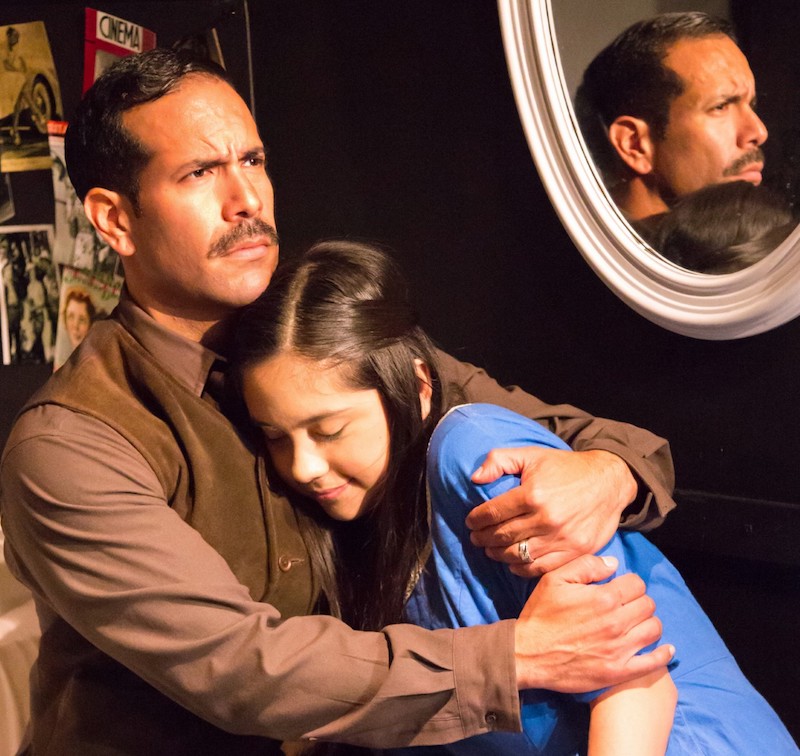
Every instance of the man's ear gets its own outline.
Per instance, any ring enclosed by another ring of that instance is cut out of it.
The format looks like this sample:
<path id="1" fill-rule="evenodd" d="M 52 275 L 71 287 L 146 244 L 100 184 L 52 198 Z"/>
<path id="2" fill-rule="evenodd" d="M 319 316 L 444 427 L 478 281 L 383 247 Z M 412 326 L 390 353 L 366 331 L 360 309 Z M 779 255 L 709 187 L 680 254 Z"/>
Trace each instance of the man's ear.
<path id="1" fill-rule="evenodd" d="M 110 245 L 119 255 L 124 257 L 133 255 L 135 251 L 135 245 L 131 235 L 130 219 L 133 214 L 133 208 L 129 200 L 119 193 L 102 188 L 92 188 L 87 194 L 84 201 L 84 208 L 86 215 L 104 241 Z"/>
<path id="2" fill-rule="evenodd" d="M 644 120 L 630 116 L 619 116 L 610 126 L 608 132 L 609 139 L 620 157 L 634 172 L 640 175 L 648 174 L 653 171 L 654 157 L 654 147 L 648 124 Z"/>
<path id="3" fill-rule="evenodd" d="M 418 379 L 419 395 L 422 418 L 423 422 L 427 418 L 431 410 L 431 401 L 433 390 L 431 373 L 428 365 L 417 357 L 414 361 L 416 374 Z"/>

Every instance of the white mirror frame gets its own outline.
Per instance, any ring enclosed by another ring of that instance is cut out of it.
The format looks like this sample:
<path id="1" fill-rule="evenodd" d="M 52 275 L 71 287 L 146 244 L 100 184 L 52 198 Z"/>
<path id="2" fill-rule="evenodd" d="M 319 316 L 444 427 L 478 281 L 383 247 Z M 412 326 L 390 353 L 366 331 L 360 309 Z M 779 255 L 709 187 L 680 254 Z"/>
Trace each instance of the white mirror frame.
<path id="1" fill-rule="evenodd" d="M 682 269 L 659 256 L 632 231 L 609 196 L 593 166 L 576 123 L 561 68 L 550 0 L 497 0 L 507 63 L 519 114 L 533 159 L 551 202 L 577 248 L 605 284 L 630 307 L 653 322 L 679 334 L 697 338 L 719 340 L 739 338 L 761 333 L 800 315 L 800 227 L 765 258 L 745 270 L 723 275 L 706 275 Z"/>

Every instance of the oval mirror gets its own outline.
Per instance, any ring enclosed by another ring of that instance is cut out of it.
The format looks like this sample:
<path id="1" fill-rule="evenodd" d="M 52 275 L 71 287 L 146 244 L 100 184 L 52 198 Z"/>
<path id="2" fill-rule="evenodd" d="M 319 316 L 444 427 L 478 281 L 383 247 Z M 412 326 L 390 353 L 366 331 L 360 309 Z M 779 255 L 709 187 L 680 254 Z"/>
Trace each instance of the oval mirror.
<path id="1" fill-rule="evenodd" d="M 800 315 L 800 228 L 795 228 L 767 255 L 747 268 L 731 273 L 712 275 L 687 270 L 661 256 L 635 232 L 611 197 L 591 159 L 577 123 L 565 70 L 578 65 L 578 79 L 587 61 L 574 62 L 569 43 L 559 45 L 558 35 L 567 35 L 569 23 L 553 16 L 563 10 L 559 0 L 499 0 L 498 6 L 507 63 L 521 121 L 538 172 L 559 217 L 582 255 L 606 285 L 637 312 L 666 329 L 691 337 L 717 340 L 739 338 L 763 332 Z M 619 2 L 583 4 L 582 21 L 610 34 L 594 52 L 582 50 L 589 60 L 623 28 L 637 19 L 629 16 L 618 29 L 607 31 L 599 14 L 601 5 L 620 6 Z M 713 6 L 726 5 L 718 0 Z M 576 4 L 564 1 L 564 7 Z"/>

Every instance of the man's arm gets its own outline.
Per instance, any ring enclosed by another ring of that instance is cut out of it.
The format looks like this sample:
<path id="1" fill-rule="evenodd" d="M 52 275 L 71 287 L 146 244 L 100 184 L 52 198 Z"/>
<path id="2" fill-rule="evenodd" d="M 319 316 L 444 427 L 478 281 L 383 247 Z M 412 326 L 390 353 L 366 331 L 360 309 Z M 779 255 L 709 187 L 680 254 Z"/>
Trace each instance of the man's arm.
<path id="1" fill-rule="evenodd" d="M 469 544 L 465 517 L 474 507 L 518 486 L 517 478 L 509 475 L 487 485 L 475 485 L 471 478 L 473 468 L 493 446 L 505 444 L 564 450 L 564 454 L 575 454 L 561 441 L 534 422 L 497 407 L 480 404 L 450 411 L 438 425 L 429 444 L 427 462 L 433 556 L 441 582 L 442 610 L 453 624 L 462 625 L 519 615 L 517 645 L 518 674 L 526 675 L 525 685 L 568 693 L 593 691 L 606 687 L 611 675 L 619 682 L 654 670 L 668 662 L 673 649 L 660 647 L 649 654 L 635 655 L 646 645 L 657 641 L 661 632 L 660 621 L 653 616 L 654 602 L 646 595 L 644 581 L 636 574 L 625 574 L 598 585 L 622 566 L 625 555 L 621 548 L 600 556 L 584 555 L 536 580 L 509 577 L 504 566 L 483 557 L 479 550 Z"/>
<path id="2" fill-rule="evenodd" d="M 599 559 L 578 574 L 556 570 L 538 589 L 522 619 L 457 630 L 428 631 L 411 625 L 396 625 L 374 633 L 355 632 L 333 618 L 317 616 L 282 620 L 273 607 L 253 600 L 218 554 L 168 506 L 152 471 L 127 443 L 98 421 L 49 407 L 50 419 L 41 422 L 40 409 L 28 412 L 14 430 L 2 466 L 2 511 L 9 565 L 33 591 L 42 610 L 63 618 L 87 640 L 189 710 L 228 731 L 289 740 L 321 738 L 377 747 L 444 743 L 493 730 L 517 730 L 520 724 L 517 688 L 535 685 L 586 690 L 628 680 L 641 664 L 664 664 L 658 657 L 630 664 L 635 651 L 659 636 L 650 601 L 631 584 L 624 591 L 580 584 L 611 572 Z"/>
<path id="3" fill-rule="evenodd" d="M 371 633 L 356 632 L 331 617 L 316 616 L 282 619 L 273 607 L 253 600 L 219 554 L 168 506 L 160 485 L 144 459 L 121 437 L 98 420 L 57 408 L 29 410 L 15 428 L 3 459 L 0 498 L 9 567 L 32 590 L 45 616 L 58 615 L 92 644 L 187 709 L 227 731 L 290 740 L 316 737 L 377 747 L 449 742 L 493 729 L 514 730 L 519 727 L 513 622 L 458 631 L 428 631 L 406 624 Z"/>
<path id="4" fill-rule="evenodd" d="M 667 441 L 632 425 L 594 417 L 570 405 L 549 405 L 516 387 L 504 388 L 480 369 L 439 352 L 442 385 L 449 402 L 484 402 L 504 406 L 539 422 L 569 444 L 579 455 L 548 449 L 492 455 L 477 482 L 484 483 L 503 472 L 523 473 L 522 487 L 475 509 L 468 520 L 475 544 L 488 547 L 488 555 L 514 565 L 513 571 L 526 576 L 538 575 L 579 555 L 599 550 L 619 525 L 645 530 L 657 526 L 675 505 L 671 495 L 675 478 Z M 530 554 L 542 562 L 525 567 L 520 564 L 518 542 L 529 540 Z"/>

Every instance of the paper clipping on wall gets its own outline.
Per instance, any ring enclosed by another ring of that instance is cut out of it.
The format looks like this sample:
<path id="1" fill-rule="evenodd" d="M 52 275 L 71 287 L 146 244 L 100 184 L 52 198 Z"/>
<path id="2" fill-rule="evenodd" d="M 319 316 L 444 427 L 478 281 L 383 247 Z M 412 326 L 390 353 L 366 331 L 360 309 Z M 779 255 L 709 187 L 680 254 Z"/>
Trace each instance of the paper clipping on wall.
<path id="1" fill-rule="evenodd" d="M 110 279 L 122 272 L 118 256 L 99 236 L 85 214 L 83 206 L 76 193 L 67 173 L 64 149 L 64 136 L 68 123 L 61 121 L 51 121 L 48 125 L 52 175 L 55 204 L 54 210 L 55 230 L 53 252 L 55 262 L 89 271 L 96 277 Z"/>
<path id="2" fill-rule="evenodd" d="M 104 12 L 86 7 L 85 12 L 85 34 L 83 91 L 85 92 L 102 73 L 107 68 L 119 59 L 146 50 L 153 49 L 156 45 L 156 36 L 154 32 L 139 25 Z"/>
<path id="3" fill-rule="evenodd" d="M 53 229 L 51 225 L 33 225 L 29 226 L 0 226 L 0 269 L 3 285 L 0 291 L 0 342 L 2 346 L 2 364 L 48 363 L 53 359 L 59 296 L 58 271 L 52 257 L 52 241 Z"/>
<path id="4" fill-rule="evenodd" d="M 48 169 L 50 162 L 47 140 L 47 124 L 49 120 L 63 118 L 60 87 L 45 26 L 41 21 L 0 26 L 0 170 L 4 173 L 20 171 Z"/>
<path id="5" fill-rule="evenodd" d="M 54 370 L 58 369 L 67 359 L 72 352 L 83 340 L 92 324 L 108 316 L 118 303 L 123 281 L 122 277 L 106 278 L 97 278 L 88 272 L 67 266 L 62 269 L 61 278 L 61 293 L 59 307 L 59 319 L 55 347 Z"/>

